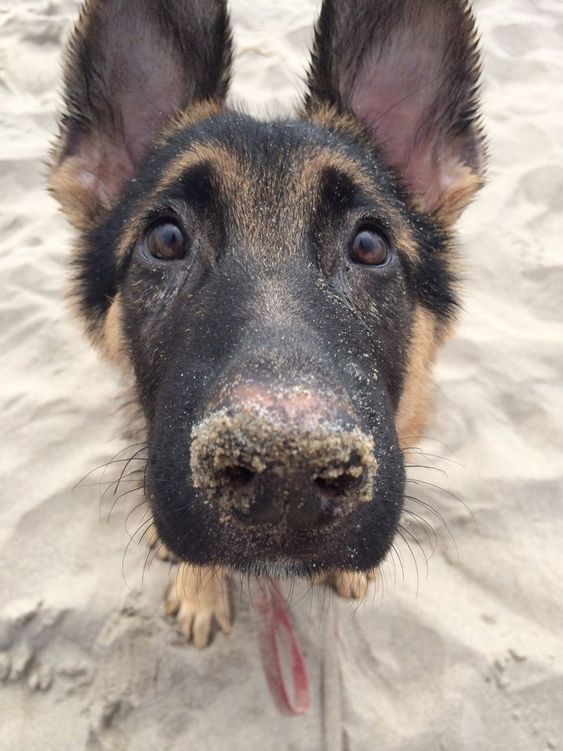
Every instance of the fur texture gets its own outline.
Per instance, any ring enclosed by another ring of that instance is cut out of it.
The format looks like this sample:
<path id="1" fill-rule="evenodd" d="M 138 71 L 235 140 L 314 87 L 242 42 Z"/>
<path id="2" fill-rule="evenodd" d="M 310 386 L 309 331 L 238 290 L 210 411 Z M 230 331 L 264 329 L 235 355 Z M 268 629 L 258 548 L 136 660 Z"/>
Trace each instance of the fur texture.
<path id="1" fill-rule="evenodd" d="M 432 364 L 456 317 L 458 263 L 452 225 L 483 182 L 485 152 L 478 114 L 479 61 L 473 17 L 465 0 L 325 0 L 317 26 L 305 101 L 294 119 L 263 122 L 225 106 L 231 64 L 231 33 L 225 4 L 218 0 L 87 0 L 69 46 L 60 133 L 52 159 L 51 188 L 79 233 L 73 260 L 73 299 L 91 341 L 131 375 L 148 440 L 147 488 L 157 533 L 174 556 L 185 562 L 175 588 L 168 594 L 168 611 L 178 613 L 182 631 L 204 647 L 215 619 L 227 631 L 231 613 L 219 597 L 228 569 L 327 578 L 341 593 L 362 594 L 368 577 L 390 549 L 402 508 L 404 484 L 403 449 L 417 440 L 427 415 Z M 385 262 L 369 265 L 354 255 L 358 242 L 363 252 L 375 246 Z M 202 574 L 210 568 L 221 572 L 220 582 Z M 197 457 L 205 457 L 205 483 L 200 476 Z M 215 440 L 208 426 L 222 426 Z M 154 254 L 160 242 L 168 255 Z"/>

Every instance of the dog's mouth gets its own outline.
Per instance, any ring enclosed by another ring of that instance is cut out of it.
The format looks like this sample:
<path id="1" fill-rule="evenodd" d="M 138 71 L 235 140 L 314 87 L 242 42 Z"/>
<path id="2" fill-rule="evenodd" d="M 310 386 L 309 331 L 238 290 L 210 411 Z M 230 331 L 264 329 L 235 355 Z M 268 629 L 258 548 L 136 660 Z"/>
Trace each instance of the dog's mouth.
<path id="1" fill-rule="evenodd" d="M 173 503 L 168 497 L 155 508 L 155 520 L 160 537 L 170 550 L 181 560 L 200 565 L 218 565 L 245 574 L 280 577 L 313 577 L 323 572 L 337 568 L 353 570 L 370 570 L 376 567 L 386 554 L 394 536 L 402 505 L 403 486 L 401 477 L 397 477 L 391 492 L 382 491 L 378 472 L 371 480 L 369 498 L 364 488 L 362 502 L 348 507 L 344 498 L 337 514 L 328 511 L 318 524 L 299 525 L 292 516 L 286 492 L 272 498 L 273 505 L 283 509 L 279 518 L 269 523 L 249 524 L 244 512 L 240 512 L 240 503 L 218 502 L 217 488 L 210 495 L 201 489 L 191 488 Z M 293 488 L 291 508 L 298 508 L 310 501 Z M 391 495 L 393 503 L 386 502 Z"/>

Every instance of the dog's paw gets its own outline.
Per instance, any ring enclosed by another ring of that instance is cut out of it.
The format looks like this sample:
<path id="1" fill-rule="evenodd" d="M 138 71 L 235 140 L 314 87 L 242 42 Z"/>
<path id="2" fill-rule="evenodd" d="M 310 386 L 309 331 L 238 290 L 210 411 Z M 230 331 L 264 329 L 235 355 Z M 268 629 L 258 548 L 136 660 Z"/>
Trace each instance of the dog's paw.
<path id="1" fill-rule="evenodd" d="M 340 597 L 348 599 L 363 599 L 367 593 L 370 580 L 375 579 L 377 574 L 377 570 L 366 572 L 334 571 L 326 575 L 325 583 L 331 586 Z"/>
<path id="2" fill-rule="evenodd" d="M 176 616 L 179 632 L 189 641 L 193 641 L 194 645 L 200 649 L 207 647 L 211 641 L 217 625 L 224 633 L 229 633 L 231 626 L 231 612 L 227 574 L 219 568 L 213 570 L 181 564 L 178 570 L 175 580 L 171 585 L 166 595 L 165 610 L 167 615 Z"/>

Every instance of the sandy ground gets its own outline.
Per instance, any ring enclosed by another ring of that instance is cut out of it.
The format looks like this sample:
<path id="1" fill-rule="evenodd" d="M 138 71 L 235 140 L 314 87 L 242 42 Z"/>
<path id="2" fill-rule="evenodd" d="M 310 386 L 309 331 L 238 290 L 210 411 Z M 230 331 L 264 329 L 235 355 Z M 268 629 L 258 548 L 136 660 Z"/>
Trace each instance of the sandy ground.
<path id="1" fill-rule="evenodd" d="M 437 411 L 419 462 L 445 471 L 414 469 L 414 482 L 410 494 L 435 507 L 448 524 L 425 512 L 437 535 L 437 549 L 425 570 L 431 544 L 401 550 L 404 573 L 397 559 L 387 562 L 383 579 L 361 607 L 329 602 L 323 592 L 295 598 L 294 615 L 307 655 L 313 694 L 313 710 L 304 718 L 285 718 L 273 706 L 259 665 L 253 611 L 244 592 L 235 596 L 237 620 L 230 638 L 222 636 L 203 654 L 181 643 L 162 613 L 162 594 L 169 575 L 167 565 L 156 561 L 141 581 L 146 548 L 127 543 L 139 520 L 131 511 L 140 499 L 121 498 L 107 524 L 114 497 L 101 497 L 100 472 L 73 486 L 88 472 L 124 448 L 117 375 L 88 349 L 64 307 L 63 288 L 71 234 L 45 190 L 43 161 L 53 129 L 62 42 L 77 8 L 76 0 L 4 0 L 0 5 L 0 358 L 2 432 L 0 522 L 0 750 L 29 751 L 230 749 L 390 751 L 540 751 L 563 748 L 563 592 L 562 588 L 563 364 L 563 5 L 560 0 L 479 0 L 476 5 L 485 46 L 485 109 L 492 154 L 490 184 L 463 220 L 463 247 L 468 269 L 464 316 L 457 336 L 441 357 L 436 380 Z M 316 1 L 238 0 L 233 5 L 238 47 L 235 94 L 256 110 L 294 103 Z"/>

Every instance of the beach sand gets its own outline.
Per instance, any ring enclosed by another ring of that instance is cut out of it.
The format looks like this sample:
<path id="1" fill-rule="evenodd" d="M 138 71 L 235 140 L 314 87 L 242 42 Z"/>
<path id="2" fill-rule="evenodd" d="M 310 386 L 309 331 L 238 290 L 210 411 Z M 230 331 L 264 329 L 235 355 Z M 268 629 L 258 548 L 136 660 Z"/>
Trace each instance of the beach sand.
<path id="1" fill-rule="evenodd" d="M 220 634 L 204 653 L 182 643 L 163 611 L 163 593 L 170 575 L 168 565 L 156 560 L 143 575 L 147 547 L 128 542 L 142 518 L 141 497 L 133 493 L 118 500 L 108 523 L 114 495 L 101 496 L 110 473 L 89 472 L 124 449 L 120 378 L 89 349 L 65 305 L 64 291 L 72 234 L 46 190 L 44 161 L 55 127 L 62 46 L 78 7 L 76 0 L 0 0 L 0 409 L 3 439 L 0 467 L 0 750 L 7 751 L 183 750 L 356 751 L 540 751 L 563 748 L 563 249 L 563 5 L 560 0 L 480 0 L 475 3 L 485 50 L 484 108 L 491 155 L 489 184 L 461 221 L 461 246 L 466 265 L 464 309 L 456 338 L 443 351 L 436 374 L 436 408 L 408 494 L 437 509 L 437 516 L 415 500 L 408 507 L 428 520 L 437 535 L 425 542 L 423 525 L 407 527 L 422 545 L 401 546 L 383 567 L 383 576 L 360 606 L 296 587 L 292 610 L 309 665 L 313 707 L 304 718 L 279 715 L 267 690 L 258 655 L 255 616 L 245 583 L 235 591 L 236 622 L 229 638 Z M 286 111 L 298 100 L 317 2 L 238 0 L 232 4 L 238 54 L 233 95 L 255 112 Z"/>

